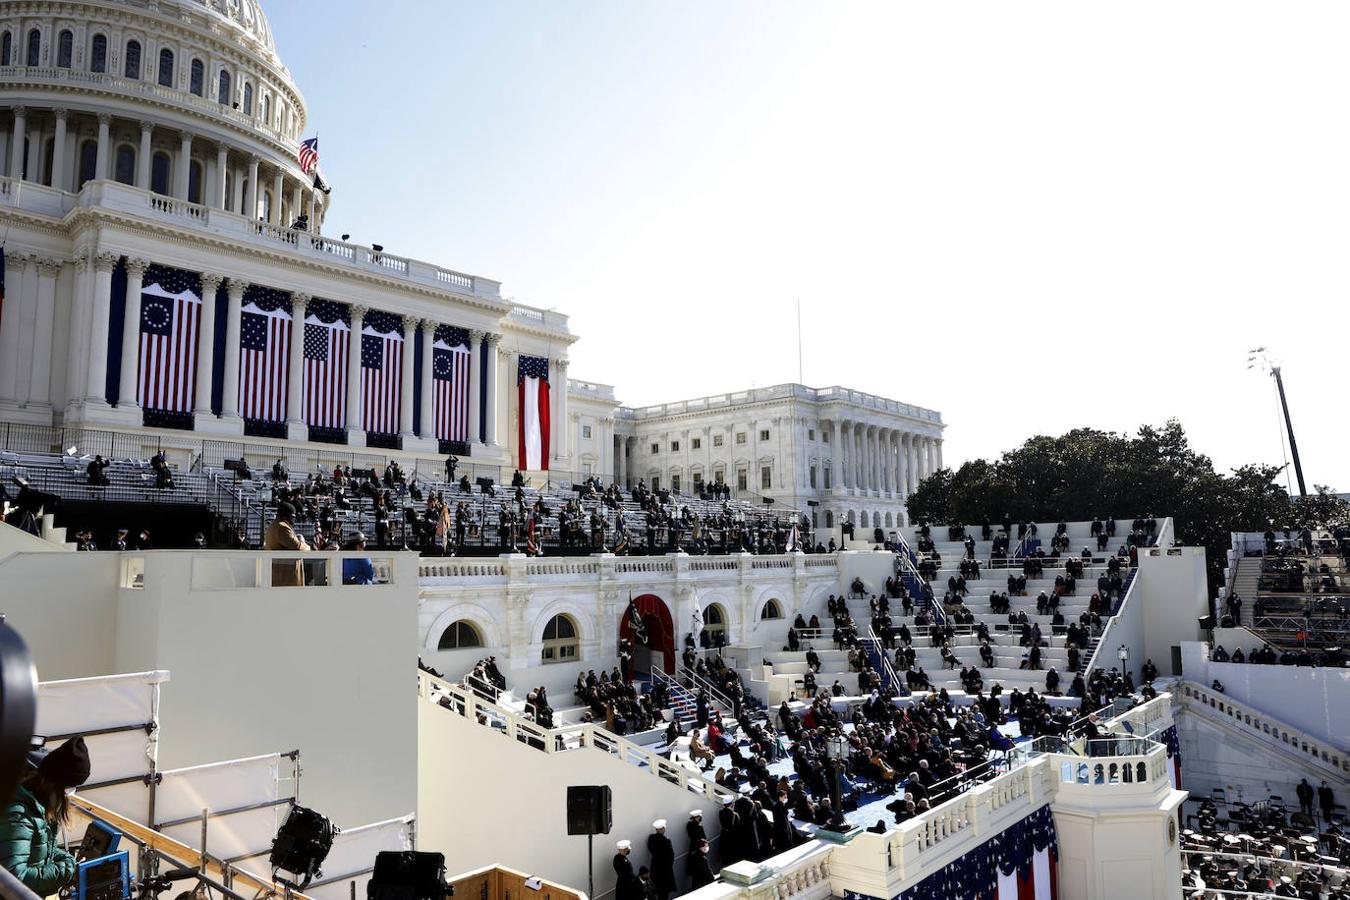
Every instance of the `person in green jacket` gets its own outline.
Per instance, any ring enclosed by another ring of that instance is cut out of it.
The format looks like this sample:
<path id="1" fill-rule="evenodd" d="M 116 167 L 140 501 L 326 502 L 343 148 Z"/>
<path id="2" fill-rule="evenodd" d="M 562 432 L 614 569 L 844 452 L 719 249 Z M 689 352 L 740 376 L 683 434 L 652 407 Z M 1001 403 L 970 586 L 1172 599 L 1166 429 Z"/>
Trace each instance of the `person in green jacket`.
<path id="1" fill-rule="evenodd" d="M 22 783 L 0 822 L 0 863 L 40 897 L 50 896 L 72 881 L 76 871 L 76 859 L 59 845 L 59 830 L 68 818 L 67 790 L 83 784 L 90 775 L 90 761 L 83 737 L 75 737 L 48 753 Z"/>

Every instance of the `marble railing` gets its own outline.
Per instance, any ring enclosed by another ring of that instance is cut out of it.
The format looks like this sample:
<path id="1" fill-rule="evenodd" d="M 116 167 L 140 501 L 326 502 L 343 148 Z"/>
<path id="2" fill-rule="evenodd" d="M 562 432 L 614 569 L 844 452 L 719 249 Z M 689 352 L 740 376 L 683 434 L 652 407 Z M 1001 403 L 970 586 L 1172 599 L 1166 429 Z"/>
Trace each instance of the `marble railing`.
<path id="1" fill-rule="evenodd" d="M 651 581 L 653 577 L 680 580 L 809 578 L 823 583 L 837 578 L 838 561 L 833 557 L 786 554 L 757 556 L 741 554 L 719 557 L 693 557 L 677 553 L 664 556 L 628 558 L 602 554 L 592 556 L 531 558 L 518 554 L 487 558 L 422 558 L 419 564 L 419 576 L 424 586 L 449 586 L 505 580 L 516 584 L 564 576 L 575 580 L 580 584 L 591 579 L 598 581 L 637 582 Z"/>
<path id="2" fill-rule="evenodd" d="M 1184 680 L 1173 691 L 1184 709 L 1207 708 L 1210 716 L 1224 719 L 1251 737 L 1263 743 L 1277 745 L 1289 752 L 1300 755 L 1315 765 L 1325 768 L 1342 778 L 1350 777 L 1350 757 L 1337 747 L 1226 695 Z"/>

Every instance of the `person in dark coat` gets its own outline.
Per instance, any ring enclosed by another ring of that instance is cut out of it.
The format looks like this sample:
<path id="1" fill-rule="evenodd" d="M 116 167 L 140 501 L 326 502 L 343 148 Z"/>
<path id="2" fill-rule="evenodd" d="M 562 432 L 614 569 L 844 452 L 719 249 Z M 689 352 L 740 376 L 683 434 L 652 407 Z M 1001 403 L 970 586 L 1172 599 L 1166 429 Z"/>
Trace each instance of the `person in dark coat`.
<path id="1" fill-rule="evenodd" d="M 67 790 L 82 785 L 90 776 L 90 761 L 83 737 L 75 737 L 50 752 L 24 780 L 0 821 L 0 864 L 37 895 L 45 898 L 70 884 L 76 873 L 76 859 L 61 846 L 59 833 L 68 816 Z"/>
<path id="2" fill-rule="evenodd" d="M 686 831 L 689 839 L 689 849 L 691 852 L 702 842 L 706 841 L 706 833 L 702 821 L 702 810 L 691 810 L 689 817 L 686 827 Z"/>
<path id="3" fill-rule="evenodd" d="M 762 859 L 761 852 L 760 832 L 756 821 L 757 811 L 753 800 L 743 794 L 735 803 L 735 810 L 738 821 L 737 826 L 738 833 L 737 840 L 740 858 L 755 861 Z"/>
<path id="4" fill-rule="evenodd" d="M 773 819 L 772 829 L 774 848 L 775 852 L 783 852 L 793 847 L 793 829 L 790 816 L 790 811 L 787 804 L 787 794 L 779 793 L 771 805 L 771 811 Z"/>
<path id="5" fill-rule="evenodd" d="M 625 839 L 617 842 L 617 851 L 613 859 L 613 867 L 616 874 L 615 900 L 643 900 L 642 895 L 629 855 L 631 851 L 631 841 Z"/>
<path id="6" fill-rule="evenodd" d="M 709 846 L 707 840 L 703 840 L 689 852 L 686 865 L 691 885 L 691 890 L 697 890 L 713 881 L 713 876 L 709 859 Z"/>
<path id="7" fill-rule="evenodd" d="M 1324 819 L 1330 824 L 1335 804 L 1333 790 L 1325 780 L 1323 780 L 1317 790 L 1318 801 L 1323 814 Z"/>
<path id="8" fill-rule="evenodd" d="M 653 821 L 654 832 L 648 836 L 647 847 L 650 857 L 651 878 L 659 900 L 668 900 L 676 891 L 677 886 L 674 870 L 674 851 L 672 843 L 666 833 L 667 822 L 664 818 Z"/>
<path id="9" fill-rule="evenodd" d="M 732 798 L 728 797 L 719 813 L 719 820 L 721 832 L 719 854 L 722 868 L 741 860 L 741 851 L 738 838 L 740 828 L 738 818 L 732 804 Z"/>

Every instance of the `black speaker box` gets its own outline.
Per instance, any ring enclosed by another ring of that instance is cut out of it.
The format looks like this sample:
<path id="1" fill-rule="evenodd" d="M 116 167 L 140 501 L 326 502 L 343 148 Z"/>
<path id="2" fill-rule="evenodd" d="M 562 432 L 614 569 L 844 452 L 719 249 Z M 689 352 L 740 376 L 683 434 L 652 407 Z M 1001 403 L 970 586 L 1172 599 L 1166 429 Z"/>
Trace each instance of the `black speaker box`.
<path id="1" fill-rule="evenodd" d="M 608 834 L 612 827 L 612 791 L 608 785 L 596 786 L 569 786 L 567 790 L 567 834 L 574 835 Z"/>

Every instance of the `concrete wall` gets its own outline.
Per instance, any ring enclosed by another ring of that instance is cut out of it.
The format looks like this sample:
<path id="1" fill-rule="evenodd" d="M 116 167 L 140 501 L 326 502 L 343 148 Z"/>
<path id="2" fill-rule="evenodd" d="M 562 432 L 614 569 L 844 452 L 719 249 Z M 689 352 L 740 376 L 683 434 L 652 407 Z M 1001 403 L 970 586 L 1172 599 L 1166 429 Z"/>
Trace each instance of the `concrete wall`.
<path id="1" fill-rule="evenodd" d="M 0 581 L 8 586 L 0 610 L 25 639 L 36 662 L 41 680 L 56 680 L 116 673 L 117 587 L 121 566 L 120 553 L 56 553 L 40 551 L 13 554 L 0 561 Z"/>
<path id="2" fill-rule="evenodd" d="M 1186 640 L 1195 640 L 1199 637 L 1198 619 L 1208 614 L 1209 607 L 1205 566 L 1204 548 L 1197 547 L 1159 548 L 1142 550 L 1139 557 L 1137 598 L 1143 605 L 1144 655 L 1151 658 L 1162 675 L 1174 675 L 1171 649 Z"/>
<path id="3" fill-rule="evenodd" d="M 676 876 L 683 890 L 688 888 L 684 864 L 688 841 L 684 831 L 690 809 L 703 809 L 705 826 L 716 853 L 717 811 L 712 801 L 662 780 L 650 772 L 590 749 L 548 754 L 507 738 L 503 732 L 483 727 L 429 703 L 418 702 L 418 849 L 445 853 L 448 871 L 470 870 L 488 860 L 557 882 L 584 887 L 587 883 L 586 837 L 566 834 L 566 790 L 569 785 L 609 784 L 613 793 L 613 830 L 608 834 L 594 837 L 595 898 L 612 896 L 615 878 L 611 863 L 617 839 L 633 841 L 632 861 L 635 869 L 650 862 L 645 843 L 655 817 L 665 817 L 676 854 Z"/>
<path id="4" fill-rule="evenodd" d="M 1308 733 L 1343 749 L 1350 748 L 1350 669 L 1219 663 L 1210 662 L 1208 645 L 1187 642 L 1182 648 L 1187 679 L 1208 686 L 1216 679 L 1222 683 L 1226 694 Z"/>

